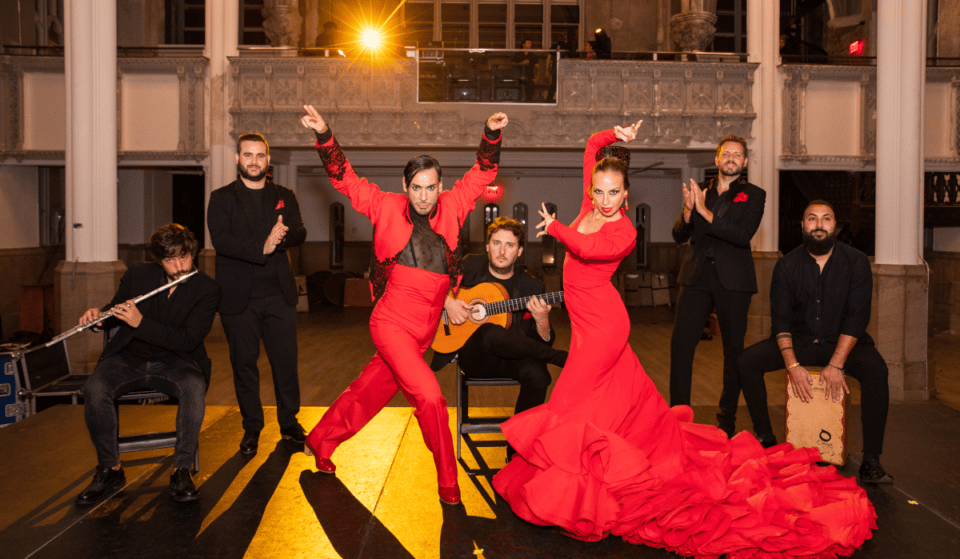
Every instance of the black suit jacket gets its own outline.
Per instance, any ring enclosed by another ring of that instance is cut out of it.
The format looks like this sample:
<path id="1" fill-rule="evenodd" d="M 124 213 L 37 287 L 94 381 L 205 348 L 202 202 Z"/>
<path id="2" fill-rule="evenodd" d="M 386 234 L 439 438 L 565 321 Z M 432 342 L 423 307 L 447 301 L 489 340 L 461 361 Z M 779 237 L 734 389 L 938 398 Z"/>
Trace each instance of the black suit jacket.
<path id="1" fill-rule="evenodd" d="M 202 341 L 210 331 L 221 297 L 221 289 L 213 279 L 201 272 L 177 285 L 164 306 L 162 301 L 168 297 L 168 292 L 164 291 L 138 303 L 137 307 L 143 317 L 137 329 L 114 317 L 104 321 L 103 327 L 108 330 L 117 329 L 105 346 L 100 358 L 101 360 L 114 355 L 135 339 L 148 343 L 168 351 L 177 357 L 197 364 L 209 385 L 211 364 Z M 167 278 L 160 263 L 144 263 L 130 268 L 124 273 L 119 287 L 112 301 L 101 310 L 106 311 L 119 304 L 145 294 L 167 283 Z"/>
<path id="2" fill-rule="evenodd" d="M 719 279 L 724 288 L 731 291 L 757 292 L 756 275 L 750 242 L 761 222 L 765 203 L 766 192 L 757 186 L 742 180 L 736 180 L 731 184 L 724 200 L 714 213 L 713 223 L 708 223 L 695 209 L 688 224 L 680 215 L 673 228 L 673 236 L 676 243 L 681 244 L 689 240 L 691 247 L 686 251 L 677 282 L 681 285 L 692 285 L 697 281 L 703 268 L 708 247 L 712 250 Z M 718 196 L 715 179 L 706 186 L 706 207 L 712 207 Z"/>
<path id="3" fill-rule="evenodd" d="M 246 193 L 239 189 L 246 188 L 240 179 L 212 192 L 208 207 L 207 222 L 213 246 L 216 251 L 216 280 L 224 290 L 219 311 L 223 314 L 237 314 L 246 308 L 251 292 L 253 267 L 271 264 L 270 258 L 282 258 L 284 262 L 274 265 L 278 281 L 287 303 L 291 305 L 297 305 L 298 295 L 295 280 L 286 250 L 300 245 L 305 241 L 306 235 L 297 199 L 293 191 L 267 180 L 264 189 L 263 208 L 255 208 Z M 257 231 L 258 220 L 255 212 L 262 212 L 270 225 L 276 222 L 277 216 L 283 215 L 283 224 L 289 228 L 285 237 L 272 255 L 263 255 L 263 246 L 268 236 Z"/>

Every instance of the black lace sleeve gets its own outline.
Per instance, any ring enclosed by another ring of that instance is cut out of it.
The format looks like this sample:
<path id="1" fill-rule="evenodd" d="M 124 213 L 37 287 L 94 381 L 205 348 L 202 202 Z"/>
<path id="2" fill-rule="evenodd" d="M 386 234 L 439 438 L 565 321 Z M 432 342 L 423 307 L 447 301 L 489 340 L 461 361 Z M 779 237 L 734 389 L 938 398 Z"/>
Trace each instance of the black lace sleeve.
<path id="1" fill-rule="evenodd" d="M 502 141 L 498 141 L 494 143 L 489 140 L 486 134 L 484 134 L 477 152 L 477 163 L 483 171 L 494 169 L 499 164 L 500 160 L 500 148 Z"/>
<path id="2" fill-rule="evenodd" d="M 334 139 L 329 131 L 321 135 L 317 133 L 317 139 L 316 146 L 325 168 L 328 175 L 331 179 L 342 180 L 346 169 L 347 160 L 335 138 Z M 323 145 L 332 138 L 333 139 L 332 145 Z"/>
<path id="3" fill-rule="evenodd" d="M 451 288 L 457 287 L 457 283 L 463 274 L 462 261 L 462 247 L 459 247 L 455 250 L 451 250 L 450 245 L 444 237 L 440 235 L 445 252 L 447 263 L 447 271 L 451 284 Z"/>

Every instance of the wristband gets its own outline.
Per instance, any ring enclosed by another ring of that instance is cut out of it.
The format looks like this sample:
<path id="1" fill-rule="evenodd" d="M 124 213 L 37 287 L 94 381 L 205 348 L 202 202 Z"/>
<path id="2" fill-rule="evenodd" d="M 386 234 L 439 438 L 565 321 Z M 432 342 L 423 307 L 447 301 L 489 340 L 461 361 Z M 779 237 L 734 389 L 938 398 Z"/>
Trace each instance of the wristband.
<path id="1" fill-rule="evenodd" d="M 799 362 L 795 362 L 795 363 L 786 367 L 786 371 L 787 369 L 788 371 L 800 365 L 800 363 Z"/>
<path id="2" fill-rule="evenodd" d="M 828 366 L 832 367 L 837 370 L 844 374 L 845 374 L 845 370 L 841 367 L 838 367 L 831 364 L 828 364 Z"/>

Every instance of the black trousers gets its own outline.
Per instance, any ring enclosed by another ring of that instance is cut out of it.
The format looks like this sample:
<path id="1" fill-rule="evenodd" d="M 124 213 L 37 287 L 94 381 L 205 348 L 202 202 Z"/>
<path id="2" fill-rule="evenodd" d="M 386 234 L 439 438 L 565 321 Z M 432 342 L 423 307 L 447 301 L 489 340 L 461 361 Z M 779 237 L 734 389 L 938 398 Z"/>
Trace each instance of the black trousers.
<path id="1" fill-rule="evenodd" d="M 300 409 L 300 393 L 298 373 L 298 350 L 295 306 L 288 304 L 283 295 L 261 298 L 251 298 L 246 309 L 237 314 L 220 316 L 228 343 L 231 363 L 233 369 L 236 395 L 242 418 L 242 425 L 245 431 L 258 433 L 264 428 L 264 416 L 260 396 L 260 377 L 257 363 L 260 353 L 260 343 L 262 339 L 272 373 L 278 422 L 281 429 L 297 424 L 297 415 Z"/>
<path id="2" fill-rule="evenodd" d="M 704 327 L 711 312 L 716 309 L 723 347 L 723 386 L 719 404 L 720 412 L 717 416 L 721 426 L 733 427 L 740 395 L 740 385 L 737 360 L 743 346 L 747 323 L 747 314 L 753 293 L 725 289 L 720 283 L 713 260 L 707 260 L 696 283 L 682 287 L 678 296 L 674 327 L 671 339 L 670 392 L 670 406 L 690 405 L 692 381 L 694 352 L 702 336 Z"/>
<path id="3" fill-rule="evenodd" d="M 520 391 L 515 408 L 515 414 L 545 403 L 547 390 L 552 380 L 546 364 L 560 352 L 548 345 L 514 332 L 509 331 L 496 324 L 488 323 L 480 326 L 458 352 L 460 365 L 466 376 L 473 378 L 511 378 L 520 382 Z"/>
<path id="4" fill-rule="evenodd" d="M 96 451 L 99 465 L 109 467 L 119 465 L 118 420 L 114 399 L 131 391 L 148 389 L 159 391 L 179 400 L 176 421 L 177 440 L 174 451 L 174 468 L 188 468 L 192 467 L 205 410 L 206 382 L 196 363 L 176 358 L 167 362 L 146 362 L 135 360 L 126 360 L 118 354 L 99 361 L 83 388 L 85 421 Z"/>
<path id="5" fill-rule="evenodd" d="M 861 419 L 865 454 L 881 455 L 889 401 L 888 369 L 884 359 L 872 344 L 857 343 L 851 352 L 844 366 L 846 374 L 858 380 L 861 386 Z M 741 384 L 746 403 L 757 433 L 771 432 L 764 376 L 767 372 L 784 369 L 785 365 L 775 339 L 769 338 L 751 346 L 741 353 L 739 361 Z M 802 346 L 794 345 L 794 352 L 799 363 L 803 366 L 827 366 L 836 347 L 815 343 Z"/>

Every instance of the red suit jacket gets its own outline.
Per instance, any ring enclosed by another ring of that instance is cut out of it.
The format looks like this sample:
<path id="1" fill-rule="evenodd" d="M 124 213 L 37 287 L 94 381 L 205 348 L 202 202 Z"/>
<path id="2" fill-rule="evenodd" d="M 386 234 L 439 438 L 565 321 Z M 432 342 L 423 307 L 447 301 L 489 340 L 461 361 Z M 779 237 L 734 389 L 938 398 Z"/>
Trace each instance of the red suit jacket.
<path id="1" fill-rule="evenodd" d="M 318 136 L 317 147 L 333 186 L 349 198 L 353 207 L 370 219 L 374 226 L 374 258 L 370 273 L 371 288 L 375 299 L 383 294 L 390 272 L 399 254 L 408 243 L 413 231 L 413 224 L 409 215 L 409 198 L 404 194 L 381 191 L 377 185 L 357 176 L 330 132 Z M 459 232 L 467 215 L 475 208 L 476 201 L 489 184 L 495 179 L 498 169 L 501 136 L 494 142 L 484 136 L 478 151 L 475 165 L 450 189 L 446 189 L 440 193 L 437 205 L 428 217 L 432 228 L 444 241 L 452 289 L 458 285 L 461 274 L 458 240 Z"/>

